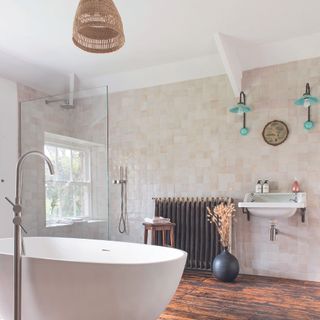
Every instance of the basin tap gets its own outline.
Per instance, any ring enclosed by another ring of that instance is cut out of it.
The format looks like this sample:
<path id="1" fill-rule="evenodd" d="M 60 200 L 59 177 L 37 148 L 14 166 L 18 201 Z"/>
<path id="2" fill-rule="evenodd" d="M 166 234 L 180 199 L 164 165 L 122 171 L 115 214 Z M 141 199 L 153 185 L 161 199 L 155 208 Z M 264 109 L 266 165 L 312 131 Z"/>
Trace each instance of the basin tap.
<path id="1" fill-rule="evenodd" d="M 298 194 L 296 191 L 294 194 L 294 198 L 290 199 L 291 202 L 293 202 L 297 203 L 298 201 Z"/>

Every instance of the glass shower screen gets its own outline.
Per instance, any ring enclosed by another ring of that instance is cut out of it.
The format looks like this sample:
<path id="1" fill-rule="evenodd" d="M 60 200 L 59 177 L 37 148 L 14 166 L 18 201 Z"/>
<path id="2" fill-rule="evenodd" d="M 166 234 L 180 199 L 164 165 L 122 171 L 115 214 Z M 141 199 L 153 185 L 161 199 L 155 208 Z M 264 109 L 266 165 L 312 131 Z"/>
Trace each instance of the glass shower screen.
<path id="1" fill-rule="evenodd" d="M 20 103 L 20 154 L 34 150 L 44 152 L 51 160 L 55 167 L 55 175 L 51 176 L 40 159 L 30 158 L 24 164 L 24 172 L 22 193 L 23 213 L 23 224 L 29 236 L 53 236 L 104 239 L 108 239 L 108 181 L 107 114 L 108 110 L 107 101 L 107 87 L 81 91 L 64 95 L 43 98 Z"/>

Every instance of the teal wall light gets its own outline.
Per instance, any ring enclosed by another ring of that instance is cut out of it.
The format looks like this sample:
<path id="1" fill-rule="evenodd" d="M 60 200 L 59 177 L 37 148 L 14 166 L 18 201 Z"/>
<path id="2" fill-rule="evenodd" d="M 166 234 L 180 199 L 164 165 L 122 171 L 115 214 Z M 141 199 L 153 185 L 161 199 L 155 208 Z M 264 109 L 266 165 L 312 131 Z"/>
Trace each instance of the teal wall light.
<path id="1" fill-rule="evenodd" d="M 314 127 L 314 123 L 315 122 L 311 121 L 311 106 L 314 105 L 319 104 L 319 99 L 316 97 L 311 95 L 310 86 L 307 82 L 305 92 L 302 97 L 296 100 L 295 100 L 294 104 L 297 106 L 302 106 L 308 109 L 308 117 L 307 121 L 304 122 L 304 128 L 307 130 L 309 130 L 313 128 Z"/>
<path id="2" fill-rule="evenodd" d="M 243 116 L 243 126 L 240 130 L 240 134 L 243 136 L 246 136 L 249 132 L 248 128 L 246 128 L 246 113 L 251 111 L 251 109 L 250 107 L 246 105 L 246 96 L 244 92 L 242 90 L 240 94 L 240 99 L 237 105 L 230 108 L 229 111 L 232 113 L 239 114 L 237 115 Z"/>

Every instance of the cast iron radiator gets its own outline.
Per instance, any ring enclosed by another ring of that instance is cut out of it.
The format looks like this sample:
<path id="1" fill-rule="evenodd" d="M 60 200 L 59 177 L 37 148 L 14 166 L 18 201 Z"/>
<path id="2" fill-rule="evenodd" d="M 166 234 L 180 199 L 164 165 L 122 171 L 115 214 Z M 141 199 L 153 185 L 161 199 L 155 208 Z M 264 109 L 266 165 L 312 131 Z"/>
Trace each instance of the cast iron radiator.
<path id="1" fill-rule="evenodd" d="M 214 209 L 215 206 L 221 203 L 229 203 L 233 201 L 231 198 L 219 198 L 209 197 L 207 198 L 155 198 L 155 216 L 161 216 L 166 218 L 170 218 L 172 222 L 176 224 L 175 231 L 175 247 L 183 250 L 188 253 L 188 257 L 186 265 L 187 269 L 210 270 L 213 258 L 222 251 L 216 226 L 214 224 L 210 224 L 207 218 L 207 207 Z M 156 245 L 162 245 L 162 234 L 158 233 L 156 237 Z"/>

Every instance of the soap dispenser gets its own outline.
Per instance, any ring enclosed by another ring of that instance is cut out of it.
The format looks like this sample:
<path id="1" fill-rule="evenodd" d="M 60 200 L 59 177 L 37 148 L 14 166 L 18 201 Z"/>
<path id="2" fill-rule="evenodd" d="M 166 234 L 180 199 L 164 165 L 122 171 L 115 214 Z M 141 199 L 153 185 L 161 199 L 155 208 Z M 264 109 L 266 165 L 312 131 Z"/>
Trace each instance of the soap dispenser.
<path id="1" fill-rule="evenodd" d="M 258 180 L 256 185 L 255 192 L 258 193 L 262 193 L 263 189 L 262 191 L 263 185 L 262 184 L 262 180 Z"/>
<path id="2" fill-rule="evenodd" d="M 298 179 L 295 179 L 292 185 L 292 191 L 293 193 L 297 193 L 300 192 L 300 186 L 298 181 L 296 180 Z"/>
<path id="3" fill-rule="evenodd" d="M 263 186 L 262 190 L 263 188 L 263 193 L 269 193 L 269 188 L 270 190 L 269 185 L 269 181 L 267 180 L 265 180 Z"/>

